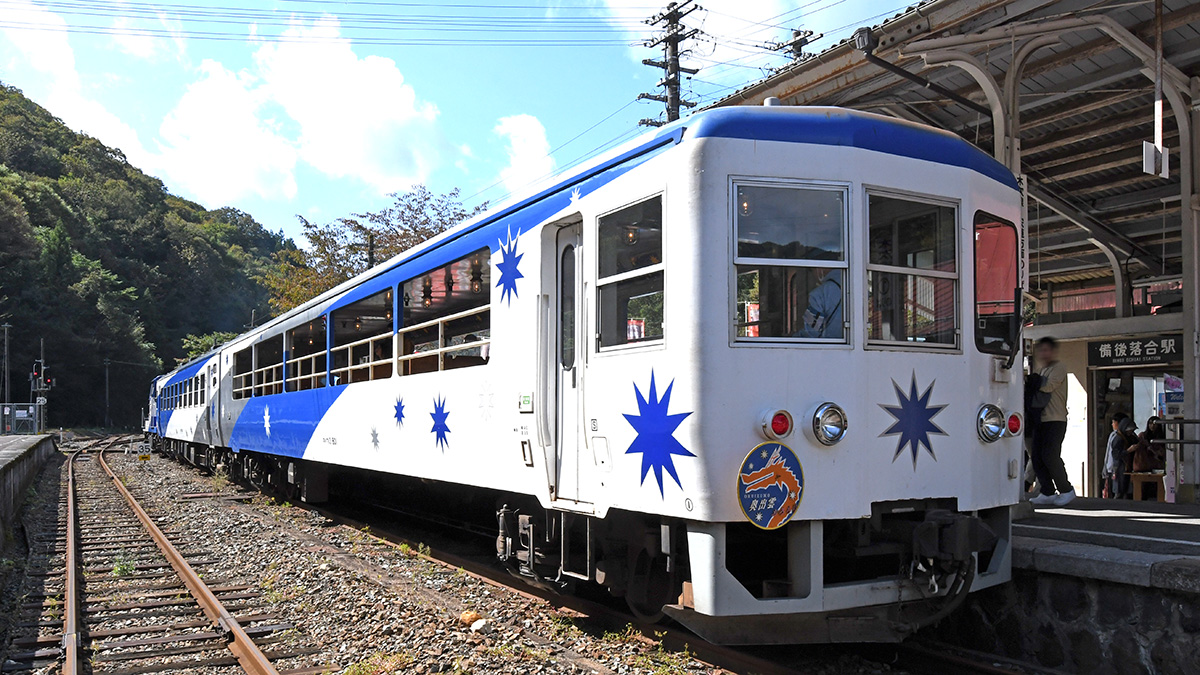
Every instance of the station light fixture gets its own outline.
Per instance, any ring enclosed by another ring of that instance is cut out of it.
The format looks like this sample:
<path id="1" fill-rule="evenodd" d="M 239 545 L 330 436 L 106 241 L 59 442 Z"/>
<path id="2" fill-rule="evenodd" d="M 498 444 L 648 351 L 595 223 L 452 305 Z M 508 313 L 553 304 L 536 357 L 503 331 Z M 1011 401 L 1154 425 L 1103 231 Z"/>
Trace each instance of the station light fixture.
<path id="1" fill-rule="evenodd" d="M 1007 423 L 1004 413 L 997 406 L 990 404 L 985 404 L 980 407 L 977 416 L 977 430 L 979 438 L 986 443 L 992 443 L 1001 439 L 1005 434 Z"/>
<path id="2" fill-rule="evenodd" d="M 819 405 L 813 416 L 812 425 L 813 433 L 817 440 L 824 445 L 831 446 L 841 441 L 848 430 L 848 420 L 845 411 L 835 403 L 827 402 Z"/>

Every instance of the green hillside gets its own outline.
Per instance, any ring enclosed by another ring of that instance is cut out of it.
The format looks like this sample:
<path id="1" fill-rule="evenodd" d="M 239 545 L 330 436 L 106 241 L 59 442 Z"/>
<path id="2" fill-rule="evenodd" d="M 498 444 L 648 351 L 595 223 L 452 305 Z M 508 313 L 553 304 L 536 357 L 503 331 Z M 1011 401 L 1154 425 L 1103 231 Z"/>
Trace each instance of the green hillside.
<path id="1" fill-rule="evenodd" d="M 268 231 L 247 214 L 231 208 L 211 210 L 168 193 L 162 182 L 130 165 L 120 151 L 74 131 L 14 88 L 0 85 L 0 323 L 9 322 L 13 399 L 29 400 L 28 372 L 37 354 L 39 337 L 45 341 L 46 361 L 57 382 L 51 395 L 50 422 L 53 426 L 98 425 L 104 418 L 104 359 L 111 359 L 111 415 L 114 425 L 135 425 L 144 406 L 148 379 L 183 356 L 182 340 L 186 335 L 223 331 L 242 332 L 255 311 L 260 319 L 270 314 L 269 292 L 262 282 L 280 250 L 295 247 L 283 234 Z"/>

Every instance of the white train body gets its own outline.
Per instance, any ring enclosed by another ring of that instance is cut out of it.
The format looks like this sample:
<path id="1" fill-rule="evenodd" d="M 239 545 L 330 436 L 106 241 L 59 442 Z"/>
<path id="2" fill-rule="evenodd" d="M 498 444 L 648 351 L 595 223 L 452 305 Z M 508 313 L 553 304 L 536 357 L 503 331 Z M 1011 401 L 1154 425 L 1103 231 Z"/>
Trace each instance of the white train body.
<path id="1" fill-rule="evenodd" d="M 583 578 L 604 584 L 647 614 L 660 607 L 711 640 L 736 643 L 895 639 L 938 615 L 963 592 L 1006 582 L 1010 573 L 1008 509 L 1020 491 L 1022 386 L 1010 316 L 1022 269 L 1021 198 L 1012 174 L 960 138 L 895 120 L 840 109 L 775 107 L 710 110 L 641 140 L 531 196 L 471 221 L 154 381 L 148 434 L 199 463 L 253 461 L 248 469 L 320 494 L 322 467 L 353 467 L 495 491 L 525 505 L 500 514 L 500 557 L 543 584 Z"/>

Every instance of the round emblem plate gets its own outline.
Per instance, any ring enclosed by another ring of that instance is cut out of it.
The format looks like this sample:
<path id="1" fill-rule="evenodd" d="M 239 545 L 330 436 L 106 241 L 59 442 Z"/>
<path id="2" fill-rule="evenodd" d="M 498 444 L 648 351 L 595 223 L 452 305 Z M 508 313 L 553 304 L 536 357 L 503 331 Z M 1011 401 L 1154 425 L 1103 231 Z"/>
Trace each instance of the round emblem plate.
<path id="1" fill-rule="evenodd" d="M 775 442 L 767 442 L 757 446 L 745 457 L 740 469 L 738 479 L 738 493 L 740 505 L 747 519 L 757 527 L 766 530 L 774 530 L 788 523 L 794 514 L 803 496 L 804 478 L 800 461 L 788 446 Z"/>

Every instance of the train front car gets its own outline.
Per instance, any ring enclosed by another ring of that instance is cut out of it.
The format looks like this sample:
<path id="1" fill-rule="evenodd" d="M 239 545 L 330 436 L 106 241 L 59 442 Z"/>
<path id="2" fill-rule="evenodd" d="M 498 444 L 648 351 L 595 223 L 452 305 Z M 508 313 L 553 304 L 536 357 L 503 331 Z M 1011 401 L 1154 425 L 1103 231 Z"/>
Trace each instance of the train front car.
<path id="1" fill-rule="evenodd" d="M 559 590 L 584 581 L 601 584 L 644 617 L 665 612 L 715 643 L 771 643 L 898 640 L 951 611 L 968 592 L 1010 579 L 1009 510 L 1021 491 L 1021 380 L 1018 300 L 1022 277 L 1021 198 L 1012 174 L 960 137 L 893 119 L 833 108 L 748 107 L 703 111 L 593 161 L 350 280 L 155 381 L 152 437 L 164 451 L 312 502 L 328 496 L 328 476 L 350 468 L 398 476 L 385 493 L 370 497 L 448 512 L 463 504 L 497 504 L 497 557 L 515 573 Z"/>
<path id="2" fill-rule="evenodd" d="M 1013 174 L 979 150 L 950 134 L 888 118 L 839 109 L 766 107 L 715 110 L 692 117 L 679 153 L 655 173 L 668 177 L 660 187 L 644 174 L 612 187 L 605 200 L 622 205 L 597 214 L 597 228 L 581 241 L 592 256 L 595 310 L 594 348 L 564 355 L 558 378 L 569 360 L 583 372 L 581 393 L 563 404 L 570 419 L 577 409 L 584 468 L 569 487 L 573 498 L 607 506 L 610 536 L 621 511 L 665 516 L 618 571 L 611 557 L 595 574 L 649 613 L 661 602 L 668 614 L 715 643 L 895 641 L 948 613 L 968 592 L 1010 579 L 1010 509 L 1020 494 L 1022 382 L 1016 302 L 1021 284 L 1020 194 Z"/>

